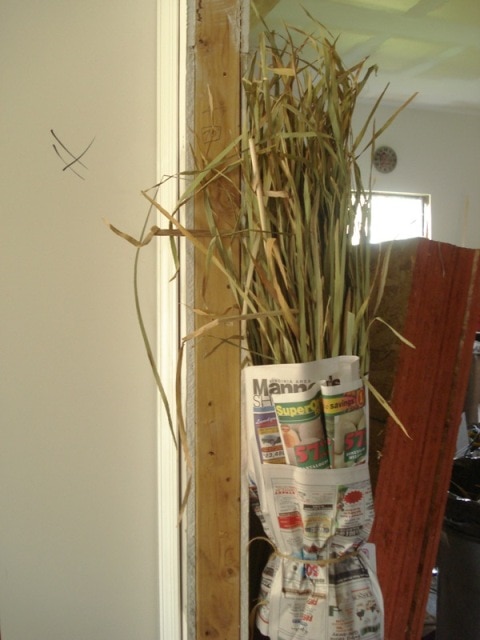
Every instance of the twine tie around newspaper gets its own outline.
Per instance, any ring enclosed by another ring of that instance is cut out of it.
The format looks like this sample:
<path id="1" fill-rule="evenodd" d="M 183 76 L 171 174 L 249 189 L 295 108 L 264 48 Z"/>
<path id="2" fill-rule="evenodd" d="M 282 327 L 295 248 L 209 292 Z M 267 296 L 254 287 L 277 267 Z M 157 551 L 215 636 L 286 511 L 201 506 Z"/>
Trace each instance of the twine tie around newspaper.
<path id="1" fill-rule="evenodd" d="M 325 567 L 330 565 L 337 564 L 347 559 L 360 555 L 360 553 L 357 549 L 353 551 L 342 554 L 339 556 L 323 559 L 312 559 L 300 558 L 280 551 L 271 539 L 265 536 L 258 536 L 251 539 L 248 543 L 247 548 L 252 543 L 256 541 L 264 541 L 270 544 L 273 550 L 272 554 L 283 559 L 294 561 L 300 564 L 307 564 Z"/>

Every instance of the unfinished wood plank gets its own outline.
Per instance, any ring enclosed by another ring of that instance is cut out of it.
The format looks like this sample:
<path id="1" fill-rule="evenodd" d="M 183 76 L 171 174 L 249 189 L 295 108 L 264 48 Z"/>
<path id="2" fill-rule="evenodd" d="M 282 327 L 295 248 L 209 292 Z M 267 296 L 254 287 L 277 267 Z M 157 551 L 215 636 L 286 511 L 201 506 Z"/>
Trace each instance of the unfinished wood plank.
<path id="1" fill-rule="evenodd" d="M 217 328 L 210 337 L 197 340 L 195 347 L 196 467 L 195 471 L 196 527 L 196 637 L 229 640 L 239 638 L 240 618 L 240 352 L 238 347 L 224 345 L 217 349 L 222 340 L 239 335 L 239 327 L 234 324 Z M 213 159 L 240 131 L 240 97 L 241 77 L 240 38 L 241 0 L 204 0 L 197 3 L 195 15 L 194 88 L 195 150 L 198 157 Z M 206 272 L 203 255 L 197 253 L 195 257 L 195 304 L 197 308 L 220 314 L 233 305 L 232 295 L 223 277 L 213 269 L 208 274 L 208 286 L 204 287 Z M 219 228 L 230 228 L 238 206 L 238 193 L 232 184 L 225 181 L 216 186 L 212 194 L 215 211 L 219 218 Z M 195 229 L 206 229 L 203 197 L 195 198 Z"/>
<path id="2" fill-rule="evenodd" d="M 407 310 L 412 284 L 412 277 L 418 245 L 420 238 L 396 241 L 390 257 L 389 270 L 387 275 L 382 303 L 378 315 L 390 325 L 401 333 L 404 329 Z M 391 399 L 401 342 L 395 338 L 388 326 L 380 322 L 375 322 L 372 327 L 370 335 L 370 366 L 369 377 L 371 382 L 384 398 Z M 369 464 L 373 493 L 375 491 L 387 425 L 387 413 L 371 394 L 369 402 L 370 426 L 370 457 Z M 373 245 L 372 250 L 372 268 L 375 268 L 378 257 L 378 252 L 382 250 L 381 245 Z"/>
<path id="3" fill-rule="evenodd" d="M 400 347 L 391 404 L 408 429 L 412 439 L 407 439 L 396 425 L 389 419 L 375 490 L 376 517 L 371 538 L 377 544 L 378 574 L 385 601 L 386 627 L 385 640 L 420 639 L 431 572 L 434 565 L 442 523 L 452 462 L 467 382 L 479 303 L 480 284 L 478 268 L 479 252 L 421 239 L 415 246 L 410 294 L 403 334 L 416 345 L 415 351 L 404 345 Z"/>

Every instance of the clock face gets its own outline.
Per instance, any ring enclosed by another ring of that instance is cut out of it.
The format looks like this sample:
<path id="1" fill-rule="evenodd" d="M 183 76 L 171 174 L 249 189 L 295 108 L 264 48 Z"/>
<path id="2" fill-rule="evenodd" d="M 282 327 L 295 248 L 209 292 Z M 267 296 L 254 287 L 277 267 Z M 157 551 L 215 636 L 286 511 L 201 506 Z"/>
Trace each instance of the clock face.
<path id="1" fill-rule="evenodd" d="M 382 146 L 377 148 L 374 154 L 373 161 L 373 165 L 379 172 L 384 173 L 389 173 L 395 169 L 397 162 L 397 156 L 395 152 L 391 147 L 386 146 Z"/>

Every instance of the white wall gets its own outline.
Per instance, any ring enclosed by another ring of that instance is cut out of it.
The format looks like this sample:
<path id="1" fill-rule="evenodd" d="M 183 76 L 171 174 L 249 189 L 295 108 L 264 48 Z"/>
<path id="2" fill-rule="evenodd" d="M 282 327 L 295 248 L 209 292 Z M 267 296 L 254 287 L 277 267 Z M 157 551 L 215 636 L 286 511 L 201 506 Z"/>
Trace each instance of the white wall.
<path id="1" fill-rule="evenodd" d="M 430 194 L 432 198 L 432 239 L 472 248 L 480 248 L 480 114 L 465 114 L 437 111 L 429 111 L 414 107 L 414 102 L 400 113 L 392 124 L 378 140 L 377 146 L 385 144 L 395 148 L 398 159 L 397 168 L 391 174 L 383 174 L 373 171 L 373 188 L 380 191 L 391 191 Z M 376 119 L 377 130 L 392 115 L 393 109 L 385 106 L 379 109 Z M 366 107 L 360 106 L 356 114 L 356 121 L 363 124 L 369 111 Z M 366 180 L 368 174 L 365 163 L 369 159 L 366 155 L 361 162 Z"/>
<path id="2" fill-rule="evenodd" d="M 0 312 L 0 607 L 2 640 L 146 640 L 157 638 L 155 392 L 134 313 L 132 286 L 133 249 L 110 232 L 103 223 L 103 217 L 138 236 L 147 208 L 139 192 L 155 182 L 155 0 L 20 0 L 3 0 L 0 9 L 0 153 L 1 199 L 0 269 L 1 287 Z M 53 149 L 52 128 L 73 153 L 81 153 L 95 136 L 94 142 L 83 159 L 89 170 L 75 165 L 85 180 L 66 170 Z M 147 250 L 142 260 L 142 278 L 147 315 L 154 308 L 152 251 Z"/>

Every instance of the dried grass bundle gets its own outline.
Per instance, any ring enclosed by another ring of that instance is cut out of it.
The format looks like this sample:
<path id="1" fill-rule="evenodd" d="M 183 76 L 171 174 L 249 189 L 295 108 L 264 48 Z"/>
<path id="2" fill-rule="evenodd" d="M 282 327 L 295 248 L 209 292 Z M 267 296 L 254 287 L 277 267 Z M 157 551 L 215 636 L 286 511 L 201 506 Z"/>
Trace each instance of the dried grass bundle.
<path id="1" fill-rule="evenodd" d="M 352 119 L 357 98 L 374 67 L 370 67 L 361 79 L 362 63 L 351 69 L 345 69 L 332 42 L 326 38 L 318 39 L 308 35 L 297 45 L 289 29 L 283 38 L 267 31 L 262 34 L 258 53 L 245 80 L 247 126 L 251 163 L 244 163 L 245 187 L 243 199 L 249 237 L 243 244 L 248 266 L 242 277 L 249 286 L 248 295 L 266 315 L 260 320 L 247 321 L 248 346 L 254 362 L 304 362 L 314 359 L 354 353 L 366 357 L 365 326 L 371 293 L 368 241 L 369 195 L 363 184 L 356 157 L 361 139 L 353 140 Z M 364 212 L 360 246 L 351 245 L 358 205 Z M 269 316 L 267 312 L 282 308 L 283 316 Z"/>
<path id="2" fill-rule="evenodd" d="M 260 37 L 260 42 L 244 81 L 245 101 L 245 124 L 242 136 L 197 175 L 187 197 L 200 188 L 204 188 L 207 216 L 212 242 L 205 256 L 210 264 L 218 261 L 229 279 L 238 304 L 237 315 L 245 321 L 244 339 L 252 364 L 303 362 L 343 354 L 359 354 L 364 372 L 368 369 L 368 331 L 381 297 L 388 261 L 388 253 L 381 254 L 372 279 L 368 231 L 370 215 L 370 189 L 364 185 L 358 163 L 359 154 L 373 151 L 375 140 L 391 122 L 392 118 L 366 139 L 382 96 L 377 101 L 358 135 L 354 136 L 352 121 L 357 101 L 375 66 L 365 68 L 365 60 L 348 69 L 343 65 L 332 39 L 287 27 L 284 36 L 265 30 Z M 243 181 L 241 208 L 229 240 L 220 233 L 217 224 L 222 212 L 215 211 L 209 196 L 209 186 L 220 177 L 224 180 L 240 166 Z M 232 252 L 232 238 L 241 245 L 241 268 L 239 273 Z M 355 223 L 360 224 L 360 242 L 355 247 L 352 243 Z M 324 32 L 324 28 L 317 22 L 316 27 Z"/>
<path id="3" fill-rule="evenodd" d="M 197 159 L 199 167 L 174 211 L 167 212 L 156 198 L 144 192 L 148 201 L 170 221 L 170 232 L 154 227 L 138 241 L 113 228 L 118 233 L 140 247 L 157 235 L 183 236 L 206 257 L 206 288 L 209 270 L 216 267 L 227 277 L 237 305 L 225 314 L 215 318 L 185 340 L 199 337 L 220 322 L 242 319 L 242 339 L 250 363 L 255 364 L 306 362 L 314 359 L 353 354 L 359 355 L 363 373 L 368 372 L 368 334 L 381 298 L 388 265 L 388 251 L 378 253 L 377 265 L 372 269 L 368 232 L 370 213 L 370 184 L 364 185 L 357 158 L 363 153 L 372 153 L 376 140 L 414 96 L 378 129 L 373 126 L 374 117 L 385 91 L 379 97 L 358 133 L 354 136 L 353 117 L 357 102 L 375 66 L 365 67 L 365 59 L 347 69 L 338 55 L 335 41 L 321 24 L 311 18 L 317 32 L 312 34 L 290 27 L 281 36 L 265 28 L 244 81 L 245 113 L 243 133 L 212 160 Z M 229 233 L 219 223 L 223 213 L 215 208 L 212 190 L 236 188 L 229 177 L 240 170 L 242 179 L 241 207 Z M 204 243 L 205 232 L 184 228 L 177 215 L 186 202 L 200 194 L 204 194 L 206 222 L 211 240 L 207 247 Z M 359 226 L 359 244 L 354 246 L 352 240 L 356 222 Z M 240 269 L 236 257 L 240 248 Z"/>

